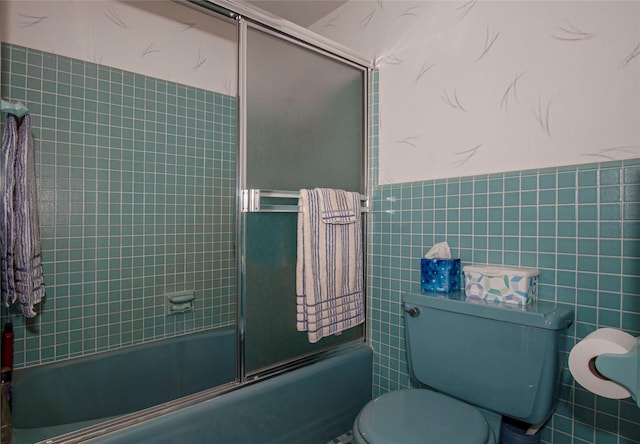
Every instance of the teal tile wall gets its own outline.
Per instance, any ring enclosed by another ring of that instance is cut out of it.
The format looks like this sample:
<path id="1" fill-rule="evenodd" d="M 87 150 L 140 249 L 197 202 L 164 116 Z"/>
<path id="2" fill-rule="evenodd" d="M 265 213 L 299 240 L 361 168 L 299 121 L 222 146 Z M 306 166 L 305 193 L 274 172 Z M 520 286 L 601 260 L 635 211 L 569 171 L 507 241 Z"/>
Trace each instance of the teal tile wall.
<path id="1" fill-rule="evenodd" d="M 434 243 L 446 240 L 463 263 L 491 263 L 540 268 L 539 299 L 571 305 L 576 312 L 576 321 L 568 332 L 567 350 L 598 327 L 618 328 L 640 337 L 640 160 L 625 161 L 410 183 L 376 187 L 371 214 L 369 253 L 369 339 L 375 351 L 374 378 L 374 395 L 410 385 L 406 360 L 401 305 L 401 292 L 420 287 L 419 259 Z M 625 443 L 640 442 L 640 409 L 630 400 L 612 400 L 593 395 L 575 383 L 569 371 L 564 370 L 562 399 L 552 420 L 542 431 L 543 442 L 562 443 Z"/>
<path id="2" fill-rule="evenodd" d="M 236 101 L 234 97 L 14 45 L 2 44 L 2 98 L 23 101 L 32 113 L 46 296 L 35 319 L 27 321 L 15 314 L 11 316 L 16 328 L 15 361 L 18 368 L 102 351 L 235 323 L 236 274 L 234 248 L 236 168 Z M 165 317 L 164 294 L 182 290 L 195 291 L 195 312 Z M 3 307 L 3 321 L 8 315 Z"/>

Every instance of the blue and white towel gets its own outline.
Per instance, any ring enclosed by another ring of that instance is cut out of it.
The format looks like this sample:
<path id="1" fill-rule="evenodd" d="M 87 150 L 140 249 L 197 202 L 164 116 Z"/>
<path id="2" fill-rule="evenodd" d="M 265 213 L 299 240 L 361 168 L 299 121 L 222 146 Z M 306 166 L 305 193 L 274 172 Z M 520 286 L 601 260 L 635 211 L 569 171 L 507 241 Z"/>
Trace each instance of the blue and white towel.
<path id="1" fill-rule="evenodd" d="M 3 303 L 7 306 L 15 300 L 14 269 L 14 213 L 13 206 L 15 183 L 14 171 L 15 163 L 15 154 L 18 134 L 17 127 L 17 122 L 15 116 L 9 115 L 5 123 L 4 130 L 2 137 L 2 169 L 0 179 L 1 183 L 0 210 L 0 226 L 2 230 L 2 235 L 0 238 L 0 274 Z"/>
<path id="2" fill-rule="evenodd" d="M 298 221 L 297 270 L 296 277 L 297 305 L 297 331 L 308 331 L 309 342 L 315 343 L 323 337 L 338 333 L 364 322 L 363 256 L 362 232 L 359 194 L 338 190 L 317 188 L 313 190 L 300 190 Z"/>
<path id="3" fill-rule="evenodd" d="M 44 293 L 35 177 L 35 164 L 30 115 L 26 114 L 21 119 L 9 113 L 4 129 L 2 140 L 2 182 L 0 204 L 0 221 L 3 232 L 0 248 L 0 270 L 4 305 L 8 307 L 18 300 L 24 316 L 30 318 L 36 316 L 34 305 L 40 302 Z"/>

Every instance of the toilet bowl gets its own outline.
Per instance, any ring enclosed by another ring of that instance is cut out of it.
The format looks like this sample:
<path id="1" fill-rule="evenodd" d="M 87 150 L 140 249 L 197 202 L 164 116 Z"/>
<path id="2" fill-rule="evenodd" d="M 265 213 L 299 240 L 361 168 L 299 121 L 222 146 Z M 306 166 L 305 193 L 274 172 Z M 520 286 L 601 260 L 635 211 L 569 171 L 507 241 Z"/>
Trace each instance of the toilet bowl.
<path id="1" fill-rule="evenodd" d="M 442 444 L 449 443 L 480 444 L 493 444 L 497 441 L 486 417 L 477 408 L 439 393 L 424 389 L 406 389 L 386 393 L 366 405 L 355 420 L 353 428 L 354 440 L 356 444 L 380 444 L 387 443 L 420 444 L 427 442 Z"/>
<path id="2" fill-rule="evenodd" d="M 541 425 L 551 416 L 557 400 L 562 364 L 562 338 L 573 319 L 573 312 L 570 308 L 545 302 L 535 302 L 526 306 L 512 306 L 508 304 L 480 301 L 467 298 L 463 292 L 445 294 L 416 292 L 403 295 L 406 348 L 410 374 L 416 380 L 429 388 L 403 389 L 386 393 L 368 403 L 359 414 L 353 424 L 354 441 L 358 444 L 423 444 L 490 444 L 498 442 L 501 418 L 505 416 L 528 424 Z"/>

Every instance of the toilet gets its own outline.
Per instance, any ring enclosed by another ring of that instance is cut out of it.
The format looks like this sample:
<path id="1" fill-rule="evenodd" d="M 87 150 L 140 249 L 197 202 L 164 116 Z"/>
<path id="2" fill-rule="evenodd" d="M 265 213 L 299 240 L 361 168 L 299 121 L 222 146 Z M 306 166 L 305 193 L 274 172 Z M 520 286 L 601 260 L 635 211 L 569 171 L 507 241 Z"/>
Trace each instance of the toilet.
<path id="1" fill-rule="evenodd" d="M 353 434 L 356 444 L 415 444 L 419 443 L 452 444 L 489 444 L 498 442 L 502 418 L 507 417 L 530 425 L 543 425 L 552 413 L 557 399 L 563 362 L 564 336 L 575 315 L 570 308 L 540 301 L 525 306 L 488 302 L 466 297 L 463 292 L 445 294 L 413 292 L 403 295 L 406 347 L 410 374 L 414 380 L 429 388 L 405 389 L 386 393 L 366 404 L 354 421 Z"/>

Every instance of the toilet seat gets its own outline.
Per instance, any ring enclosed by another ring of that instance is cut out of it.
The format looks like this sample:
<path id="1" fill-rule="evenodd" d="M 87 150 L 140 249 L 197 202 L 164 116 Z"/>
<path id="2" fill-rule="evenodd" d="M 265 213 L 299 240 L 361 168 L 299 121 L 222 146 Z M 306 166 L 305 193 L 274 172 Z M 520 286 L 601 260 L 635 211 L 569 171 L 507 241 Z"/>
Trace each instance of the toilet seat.
<path id="1" fill-rule="evenodd" d="M 440 444 L 450 443 L 483 444 L 493 442 L 492 433 L 486 420 L 480 411 L 472 406 L 444 395 L 425 389 L 391 391 L 369 402 L 360 413 L 354 422 L 354 433 L 357 442 L 362 439 L 369 444 L 390 444 L 394 443 L 413 444 L 435 443 Z"/>

